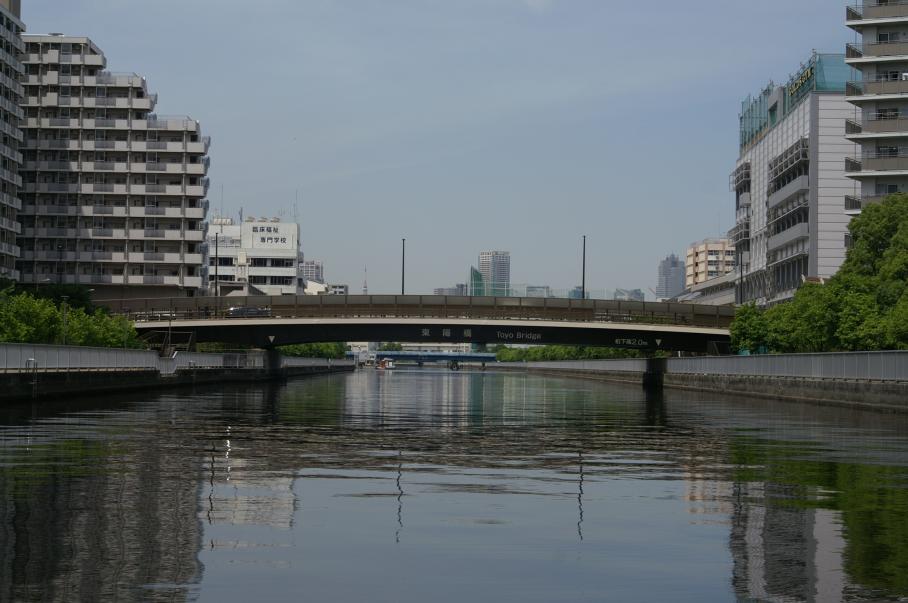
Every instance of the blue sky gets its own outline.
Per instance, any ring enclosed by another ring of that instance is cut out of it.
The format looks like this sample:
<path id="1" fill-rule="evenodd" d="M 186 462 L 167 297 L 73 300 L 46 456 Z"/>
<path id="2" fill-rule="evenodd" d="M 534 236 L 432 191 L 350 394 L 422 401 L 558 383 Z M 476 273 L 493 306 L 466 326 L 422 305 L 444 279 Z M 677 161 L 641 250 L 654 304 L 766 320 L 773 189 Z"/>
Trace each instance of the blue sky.
<path id="1" fill-rule="evenodd" d="M 140 72 L 159 96 L 158 114 L 190 114 L 212 138 L 210 198 L 214 214 L 223 205 L 226 215 L 292 215 L 296 196 L 306 258 L 325 259 L 327 279 L 359 289 L 367 265 L 371 292 L 394 292 L 400 283 L 400 238 L 407 237 L 407 292 L 421 292 L 463 281 L 481 249 L 506 249 L 512 254 L 512 281 L 566 288 L 580 283 L 580 235 L 587 234 L 587 284 L 589 289 L 655 287 L 658 260 L 695 240 L 725 232 L 733 223 L 733 200 L 726 183 L 737 154 L 737 118 L 740 100 L 772 80 L 783 82 L 813 50 L 839 53 L 854 36 L 844 26 L 844 4 L 831 0 L 713 0 L 618 2 L 603 0 L 23 0 L 23 18 L 30 33 L 60 32 L 89 36 L 106 52 L 109 70 Z"/>

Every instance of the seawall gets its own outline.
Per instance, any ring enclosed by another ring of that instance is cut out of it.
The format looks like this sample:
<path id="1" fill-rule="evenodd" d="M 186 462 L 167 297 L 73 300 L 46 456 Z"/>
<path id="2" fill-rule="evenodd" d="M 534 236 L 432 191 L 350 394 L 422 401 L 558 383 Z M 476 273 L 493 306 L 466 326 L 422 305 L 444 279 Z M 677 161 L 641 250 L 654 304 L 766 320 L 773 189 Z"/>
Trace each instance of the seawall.
<path id="1" fill-rule="evenodd" d="M 661 368 L 661 388 L 713 392 L 721 392 L 723 396 L 743 396 L 814 403 L 889 412 L 908 413 L 908 352 L 873 352 L 866 353 L 804 354 L 767 356 L 679 358 L 664 359 Z M 652 370 L 660 365 L 642 359 L 560 362 L 501 363 L 489 366 L 493 370 L 524 371 L 543 375 L 573 377 L 639 385 L 652 384 Z"/>

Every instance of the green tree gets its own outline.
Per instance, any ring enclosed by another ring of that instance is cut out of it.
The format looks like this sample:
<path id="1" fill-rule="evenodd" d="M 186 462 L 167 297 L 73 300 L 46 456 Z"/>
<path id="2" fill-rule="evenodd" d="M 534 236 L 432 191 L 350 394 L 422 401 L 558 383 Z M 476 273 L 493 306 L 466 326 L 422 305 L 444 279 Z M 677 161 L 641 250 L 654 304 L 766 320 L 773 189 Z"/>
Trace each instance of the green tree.
<path id="1" fill-rule="evenodd" d="M 745 306 L 740 308 L 731 328 L 733 345 L 737 350 L 750 349 L 761 339 L 765 323 L 765 341 L 772 352 L 809 352 L 850 350 L 908 349 L 908 225 L 908 194 L 889 195 L 882 203 L 868 206 L 848 225 L 853 242 L 839 271 L 825 284 L 807 283 L 800 288 L 791 301 L 774 306 L 764 313 L 753 307 Z"/>
<path id="2" fill-rule="evenodd" d="M 321 358 L 341 359 L 345 357 L 346 351 L 346 344 L 338 342 L 331 342 L 327 343 L 317 343 L 297 344 L 278 347 L 281 354 L 294 357 Z"/>
<path id="3" fill-rule="evenodd" d="M 739 352 L 746 352 L 755 353 L 766 347 L 768 334 L 768 324 L 763 312 L 753 303 L 741 306 L 737 311 L 735 318 L 730 328 L 732 348 Z"/>

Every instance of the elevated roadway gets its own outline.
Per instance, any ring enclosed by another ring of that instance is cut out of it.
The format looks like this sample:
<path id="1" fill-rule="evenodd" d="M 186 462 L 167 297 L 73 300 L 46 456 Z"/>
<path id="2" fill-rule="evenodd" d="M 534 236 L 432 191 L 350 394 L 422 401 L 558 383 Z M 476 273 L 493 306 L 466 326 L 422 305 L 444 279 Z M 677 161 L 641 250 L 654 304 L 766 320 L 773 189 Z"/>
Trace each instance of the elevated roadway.
<path id="1" fill-rule="evenodd" d="M 730 342 L 728 328 L 734 315 L 734 307 L 671 303 L 541 298 L 429 296 L 416 295 L 343 296 L 213 297 L 106 300 L 97 303 L 134 320 L 140 332 L 169 330 L 190 333 L 197 342 L 213 341 L 271 347 L 296 343 L 339 341 L 447 342 L 592 345 L 647 350 L 682 350 L 708 353 L 720 350 Z"/>

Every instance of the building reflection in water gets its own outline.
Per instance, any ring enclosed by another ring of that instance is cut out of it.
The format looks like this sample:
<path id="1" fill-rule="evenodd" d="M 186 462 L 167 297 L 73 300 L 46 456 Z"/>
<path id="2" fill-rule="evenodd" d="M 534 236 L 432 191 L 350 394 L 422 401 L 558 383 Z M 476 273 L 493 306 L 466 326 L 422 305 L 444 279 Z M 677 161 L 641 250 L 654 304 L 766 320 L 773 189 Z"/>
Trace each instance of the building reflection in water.
<path id="1" fill-rule="evenodd" d="M 353 483 L 343 495 L 377 501 L 374 514 L 388 543 L 410 544 L 420 532 L 420 504 L 432 495 L 546 495 L 557 511 L 561 534 L 586 550 L 600 542 L 611 493 L 602 484 L 663 482 L 676 484 L 693 523 L 727 528 L 731 591 L 739 598 L 766 601 L 835 601 L 857 592 L 899 592 L 900 552 L 887 559 L 891 573 L 880 573 L 880 550 L 894 549 L 908 501 L 899 493 L 858 490 L 860 483 L 888 484 L 904 471 L 904 462 L 855 464 L 826 459 L 827 449 L 848 447 L 833 412 L 822 414 L 831 427 L 808 415 L 805 429 L 775 442 L 776 427 L 764 424 L 778 409 L 709 405 L 695 397 L 667 400 L 630 388 L 530 376 L 463 372 L 362 371 L 351 375 L 290 382 L 286 387 L 241 388 L 134 399 L 6 421 L 0 432 L 0 600 L 192 599 L 205 574 L 200 556 L 294 546 L 313 483 Z M 369 484 L 367 491 L 355 491 L 357 483 Z"/>

